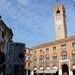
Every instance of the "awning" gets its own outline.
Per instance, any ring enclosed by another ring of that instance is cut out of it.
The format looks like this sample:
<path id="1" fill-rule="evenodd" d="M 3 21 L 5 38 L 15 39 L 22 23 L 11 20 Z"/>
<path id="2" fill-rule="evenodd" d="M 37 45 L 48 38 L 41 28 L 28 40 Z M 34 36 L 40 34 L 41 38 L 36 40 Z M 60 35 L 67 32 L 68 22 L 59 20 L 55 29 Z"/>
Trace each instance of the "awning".
<path id="1" fill-rule="evenodd" d="M 36 73 L 56 73 L 58 71 L 56 70 L 37 70 Z"/>

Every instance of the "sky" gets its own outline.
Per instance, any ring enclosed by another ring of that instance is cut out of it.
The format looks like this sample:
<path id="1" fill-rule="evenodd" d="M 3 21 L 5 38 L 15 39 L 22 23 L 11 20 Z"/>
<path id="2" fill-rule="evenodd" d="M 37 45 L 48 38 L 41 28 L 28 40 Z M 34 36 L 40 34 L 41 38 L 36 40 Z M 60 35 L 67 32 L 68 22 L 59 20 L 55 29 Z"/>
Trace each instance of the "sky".
<path id="1" fill-rule="evenodd" d="M 21 42 L 26 44 L 27 47 L 31 47 L 42 43 L 53 41 L 55 40 L 55 36 L 54 23 L 54 15 L 53 11 L 54 7 L 60 3 L 62 3 L 64 6 L 66 10 L 66 19 L 67 31 L 67 35 L 70 36 L 75 35 L 75 0 L 0 0 L 0 15 L 2 16 L 2 20 L 4 21 L 6 25 L 12 29 L 14 35 L 13 37 L 13 41 L 17 42 Z"/>

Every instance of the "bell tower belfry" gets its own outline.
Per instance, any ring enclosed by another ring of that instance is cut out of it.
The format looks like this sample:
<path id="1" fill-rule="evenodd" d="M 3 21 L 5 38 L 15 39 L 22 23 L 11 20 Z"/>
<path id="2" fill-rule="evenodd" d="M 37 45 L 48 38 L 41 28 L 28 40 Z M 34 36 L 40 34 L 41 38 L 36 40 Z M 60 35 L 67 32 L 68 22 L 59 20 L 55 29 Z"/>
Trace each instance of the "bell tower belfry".
<path id="1" fill-rule="evenodd" d="M 61 4 L 59 5 L 57 5 L 54 9 L 54 16 L 55 28 L 55 32 L 56 40 L 63 39 L 67 37 L 67 33 L 66 24 L 66 20 L 65 9 L 63 5 Z"/>

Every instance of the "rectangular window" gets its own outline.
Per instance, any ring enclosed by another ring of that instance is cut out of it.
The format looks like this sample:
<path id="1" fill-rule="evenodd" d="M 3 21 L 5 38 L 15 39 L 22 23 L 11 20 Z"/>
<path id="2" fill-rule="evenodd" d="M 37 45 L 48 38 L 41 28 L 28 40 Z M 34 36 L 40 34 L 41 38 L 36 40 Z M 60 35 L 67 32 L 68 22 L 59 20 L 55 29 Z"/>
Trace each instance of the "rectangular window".
<path id="1" fill-rule="evenodd" d="M 56 46 L 55 47 L 54 45 L 53 50 L 56 50 Z"/>
<path id="2" fill-rule="evenodd" d="M 61 46 L 61 50 L 66 50 L 66 44 L 62 44 Z"/>
<path id="3" fill-rule="evenodd" d="M 40 53 L 42 53 L 42 50 L 40 50 Z"/>
<path id="4" fill-rule="evenodd" d="M 72 54 L 72 58 L 75 59 L 75 54 Z"/>
<path id="5" fill-rule="evenodd" d="M 72 43 L 73 49 L 75 49 L 75 42 Z"/>
<path id="6" fill-rule="evenodd" d="M 30 54 L 30 49 L 29 52 Z"/>
<path id="7" fill-rule="evenodd" d="M 36 54 L 36 51 L 34 51 L 34 54 Z"/>
<path id="8" fill-rule="evenodd" d="M 34 59 L 34 62 L 37 62 L 37 59 Z"/>
<path id="9" fill-rule="evenodd" d="M 49 52 L 49 48 L 46 48 L 46 52 Z"/>
<path id="10" fill-rule="evenodd" d="M 43 58 L 39 58 L 39 63 L 43 63 L 44 62 Z"/>
<path id="11" fill-rule="evenodd" d="M 50 60 L 50 57 L 46 57 L 46 60 Z"/>
<path id="12" fill-rule="evenodd" d="M 53 61 L 56 61 L 57 60 L 57 56 L 53 56 Z"/>
<path id="13" fill-rule="evenodd" d="M 67 59 L 67 55 L 62 55 L 62 60 Z"/>
<path id="14" fill-rule="evenodd" d="M 42 59 L 44 59 L 42 54 L 41 56 L 40 54 L 39 61 L 40 62 L 42 63 L 44 60 Z"/>
<path id="15" fill-rule="evenodd" d="M 4 40 L 4 31 L 2 31 L 2 37 Z"/>

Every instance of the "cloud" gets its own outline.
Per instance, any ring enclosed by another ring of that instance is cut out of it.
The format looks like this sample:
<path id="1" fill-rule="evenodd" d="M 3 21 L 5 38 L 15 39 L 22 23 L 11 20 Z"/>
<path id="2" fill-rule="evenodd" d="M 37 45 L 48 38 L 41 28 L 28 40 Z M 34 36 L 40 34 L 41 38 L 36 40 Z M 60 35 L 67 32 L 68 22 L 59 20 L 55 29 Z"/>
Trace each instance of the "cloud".
<path id="1" fill-rule="evenodd" d="M 17 0 L 20 4 L 24 5 L 28 5 L 28 0 Z"/>

